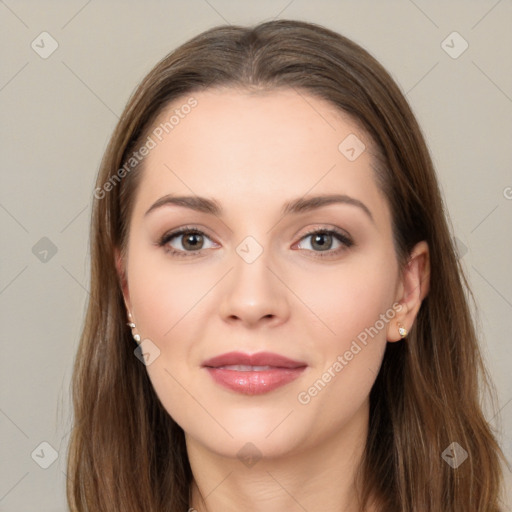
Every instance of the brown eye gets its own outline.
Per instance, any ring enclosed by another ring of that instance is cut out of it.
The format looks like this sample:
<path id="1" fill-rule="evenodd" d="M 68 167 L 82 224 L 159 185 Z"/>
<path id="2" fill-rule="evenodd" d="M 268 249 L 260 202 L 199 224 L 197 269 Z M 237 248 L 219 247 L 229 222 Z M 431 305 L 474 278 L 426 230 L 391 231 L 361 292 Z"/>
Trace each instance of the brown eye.
<path id="1" fill-rule="evenodd" d="M 182 237 L 182 245 L 185 249 L 190 250 L 194 250 L 201 249 L 204 242 L 203 235 L 198 233 L 194 233 L 190 232 L 185 235 L 181 235 Z"/>
<path id="2" fill-rule="evenodd" d="M 210 247 L 205 247 L 205 241 L 210 240 L 206 234 L 195 228 L 184 227 L 178 230 L 165 234 L 158 243 L 159 246 L 163 247 L 165 251 L 177 256 L 192 256 L 201 250 L 209 248 L 214 245 L 212 242 Z"/>

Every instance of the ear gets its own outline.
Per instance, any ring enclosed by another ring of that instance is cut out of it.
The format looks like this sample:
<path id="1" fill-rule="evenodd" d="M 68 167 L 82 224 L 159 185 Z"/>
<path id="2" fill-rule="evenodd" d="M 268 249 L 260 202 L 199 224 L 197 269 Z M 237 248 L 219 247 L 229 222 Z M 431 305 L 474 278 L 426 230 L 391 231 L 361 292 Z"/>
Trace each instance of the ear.
<path id="1" fill-rule="evenodd" d="M 412 250 L 407 264 L 403 270 L 395 300 L 403 307 L 396 314 L 394 321 L 388 324 L 387 340 L 390 342 L 400 341 L 401 337 L 398 331 L 399 324 L 403 325 L 408 332 L 413 325 L 423 300 L 428 293 L 430 281 L 430 262 L 428 244 L 424 241 L 420 241 Z"/>
<path id="2" fill-rule="evenodd" d="M 131 303 L 130 301 L 128 285 L 126 277 L 126 272 L 125 263 L 121 254 L 120 250 L 116 247 L 114 250 L 115 264 L 117 272 L 118 278 L 122 291 L 125 303 L 126 309 L 128 313 L 131 311 Z"/>

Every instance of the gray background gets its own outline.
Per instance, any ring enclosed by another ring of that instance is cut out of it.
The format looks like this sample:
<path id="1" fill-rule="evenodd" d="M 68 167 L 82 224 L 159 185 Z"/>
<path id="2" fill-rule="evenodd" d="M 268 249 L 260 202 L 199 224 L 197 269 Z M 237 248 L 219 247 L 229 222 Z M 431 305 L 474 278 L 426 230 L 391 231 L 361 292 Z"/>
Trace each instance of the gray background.
<path id="1" fill-rule="evenodd" d="M 511 340 L 512 314 L 511 234 L 512 188 L 511 146 L 512 136 L 512 4 L 509 0 L 430 2 L 425 0 L 377 1 L 319 1 L 295 0 L 240 2 L 224 0 L 160 1 L 0 1 L 0 42 L 2 65 L 0 72 L 1 150 L 0 222 L 2 230 L 0 294 L 2 345 L 0 411 L 1 445 L 0 512 L 65 511 L 65 461 L 71 423 L 69 384 L 88 293 L 88 225 L 95 175 L 108 139 L 130 93 L 152 66 L 172 49 L 203 30 L 222 23 L 250 24 L 275 18 L 293 18 L 320 23 L 350 37 L 370 51 L 391 72 L 411 103 L 431 148 L 461 256 L 476 297 L 483 351 L 498 391 L 501 427 L 492 411 L 486 417 L 502 431 L 502 443 L 508 459 L 512 463 L 512 355 Z M 52 49 L 45 31 L 59 44 L 55 52 L 45 58 L 39 55 Z M 59 456 L 46 470 L 39 466 L 51 463 L 52 454 Z M 468 49 L 456 58 L 466 40 Z M 456 30 L 463 39 L 449 35 Z M 510 488 L 511 472 L 506 473 Z"/>

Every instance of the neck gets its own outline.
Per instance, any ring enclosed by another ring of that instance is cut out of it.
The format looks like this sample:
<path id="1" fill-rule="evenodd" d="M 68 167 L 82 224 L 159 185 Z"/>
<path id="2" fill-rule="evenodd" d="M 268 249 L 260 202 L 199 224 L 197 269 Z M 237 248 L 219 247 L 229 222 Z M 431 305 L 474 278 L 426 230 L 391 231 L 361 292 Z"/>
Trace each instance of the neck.
<path id="1" fill-rule="evenodd" d="M 299 446 L 284 456 L 272 458 L 264 457 L 249 467 L 235 457 L 227 457 L 214 452 L 187 435 L 187 450 L 194 480 L 191 489 L 191 512 L 231 512 L 243 510 L 249 512 L 270 512 L 315 510 L 343 512 L 359 512 L 355 483 L 356 472 L 363 454 L 368 428 L 369 404 L 365 404 L 347 424 L 330 437 L 303 449 Z"/>

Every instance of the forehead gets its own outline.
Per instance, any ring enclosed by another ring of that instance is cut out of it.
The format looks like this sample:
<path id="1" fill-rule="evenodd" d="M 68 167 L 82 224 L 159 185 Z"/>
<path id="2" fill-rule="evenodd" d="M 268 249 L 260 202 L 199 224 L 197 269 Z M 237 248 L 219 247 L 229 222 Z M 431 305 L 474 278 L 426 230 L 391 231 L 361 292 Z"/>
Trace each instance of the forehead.
<path id="1" fill-rule="evenodd" d="M 371 203 L 382 202 L 376 183 L 373 169 L 372 142 L 351 118 L 327 101 L 301 91 L 291 89 L 251 92 L 232 89 L 210 89 L 178 98 L 160 113 L 149 133 L 154 145 L 144 160 L 144 168 L 138 197 L 145 206 L 165 194 L 171 193 L 215 197 L 221 202 L 229 202 L 233 204 L 271 207 L 274 200 L 279 208 L 287 198 L 301 196 L 309 193 L 327 193 L 336 192 L 365 197 Z"/>
<path id="2" fill-rule="evenodd" d="M 265 145 L 270 149 L 285 149 L 289 142 L 288 150 L 298 155 L 308 152 L 315 145 L 316 149 L 337 150 L 337 142 L 339 138 L 352 133 L 367 139 L 358 126 L 357 122 L 330 102 L 306 92 L 288 88 L 273 90 L 256 90 L 252 91 L 229 88 L 214 88 L 179 98 L 175 100 L 161 112 L 154 125 L 153 131 L 158 130 L 157 137 L 159 143 L 164 141 L 159 139 L 174 139 L 189 146 L 201 141 L 206 144 L 210 141 L 223 144 L 217 146 L 218 152 L 230 150 L 234 151 L 237 144 L 243 144 L 243 149 L 250 152 Z M 192 101 L 195 105 L 192 109 L 188 106 Z"/>

